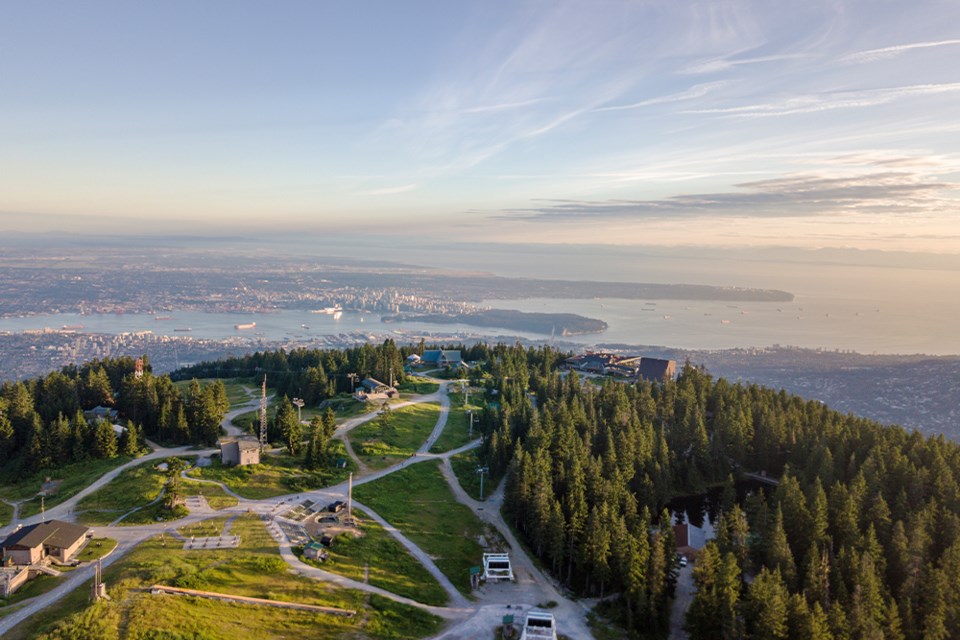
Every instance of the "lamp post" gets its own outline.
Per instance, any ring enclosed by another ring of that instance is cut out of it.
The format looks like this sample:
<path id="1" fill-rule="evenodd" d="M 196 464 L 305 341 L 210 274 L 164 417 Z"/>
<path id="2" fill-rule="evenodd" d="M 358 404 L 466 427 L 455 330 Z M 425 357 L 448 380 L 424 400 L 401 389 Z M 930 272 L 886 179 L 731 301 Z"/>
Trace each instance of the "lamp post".
<path id="1" fill-rule="evenodd" d="M 292 399 L 292 403 L 298 408 L 298 423 L 302 423 L 301 409 L 305 404 L 304 400 L 296 397 Z"/>

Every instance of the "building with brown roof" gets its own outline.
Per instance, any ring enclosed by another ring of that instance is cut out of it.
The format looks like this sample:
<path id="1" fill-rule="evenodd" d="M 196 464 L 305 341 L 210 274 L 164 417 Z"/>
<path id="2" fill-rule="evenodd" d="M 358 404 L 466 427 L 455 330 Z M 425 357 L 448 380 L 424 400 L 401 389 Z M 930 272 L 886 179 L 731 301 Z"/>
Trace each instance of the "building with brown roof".
<path id="1" fill-rule="evenodd" d="M 85 526 L 56 520 L 21 527 L 8 536 L 1 545 L 4 561 L 19 565 L 29 565 L 36 564 L 48 556 L 62 562 L 67 562 L 84 544 L 91 529 Z"/>

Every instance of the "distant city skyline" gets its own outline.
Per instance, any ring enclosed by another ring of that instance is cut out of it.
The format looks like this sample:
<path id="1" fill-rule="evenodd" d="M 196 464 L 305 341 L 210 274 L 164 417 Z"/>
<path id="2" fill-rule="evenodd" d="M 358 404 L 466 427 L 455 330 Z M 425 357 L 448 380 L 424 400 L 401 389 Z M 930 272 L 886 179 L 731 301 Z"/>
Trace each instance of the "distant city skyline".
<path id="1" fill-rule="evenodd" d="M 476 241 L 742 246 L 852 247 L 893 251 L 960 253 L 957 186 L 960 182 L 960 3 L 922 2 L 450 2 L 263 3 L 237 2 L 138 4 L 116 2 L 0 4 L 0 226 L 8 231 L 167 234 L 255 233 L 283 229 L 311 234 L 358 231 Z"/>

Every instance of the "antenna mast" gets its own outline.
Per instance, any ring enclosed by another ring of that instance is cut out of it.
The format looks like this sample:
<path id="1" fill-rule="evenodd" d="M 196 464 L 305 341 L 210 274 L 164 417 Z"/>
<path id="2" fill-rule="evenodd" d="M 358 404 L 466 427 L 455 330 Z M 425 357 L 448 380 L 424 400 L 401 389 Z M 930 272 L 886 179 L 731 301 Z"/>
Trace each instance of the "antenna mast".
<path id="1" fill-rule="evenodd" d="M 266 448 L 267 440 L 267 408 L 266 385 L 266 375 L 264 375 L 262 387 L 262 393 L 260 403 L 260 432 L 259 436 L 261 453 Z"/>

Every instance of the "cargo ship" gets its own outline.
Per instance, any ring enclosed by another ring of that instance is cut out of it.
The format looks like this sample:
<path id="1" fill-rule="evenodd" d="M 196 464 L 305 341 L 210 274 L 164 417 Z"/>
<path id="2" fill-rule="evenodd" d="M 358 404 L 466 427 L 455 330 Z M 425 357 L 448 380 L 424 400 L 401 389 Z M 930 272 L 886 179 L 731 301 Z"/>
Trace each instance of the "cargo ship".
<path id="1" fill-rule="evenodd" d="M 256 322 L 251 322 L 253 323 L 248 323 L 236 324 L 235 327 L 236 330 L 241 330 L 252 329 L 256 327 Z"/>

